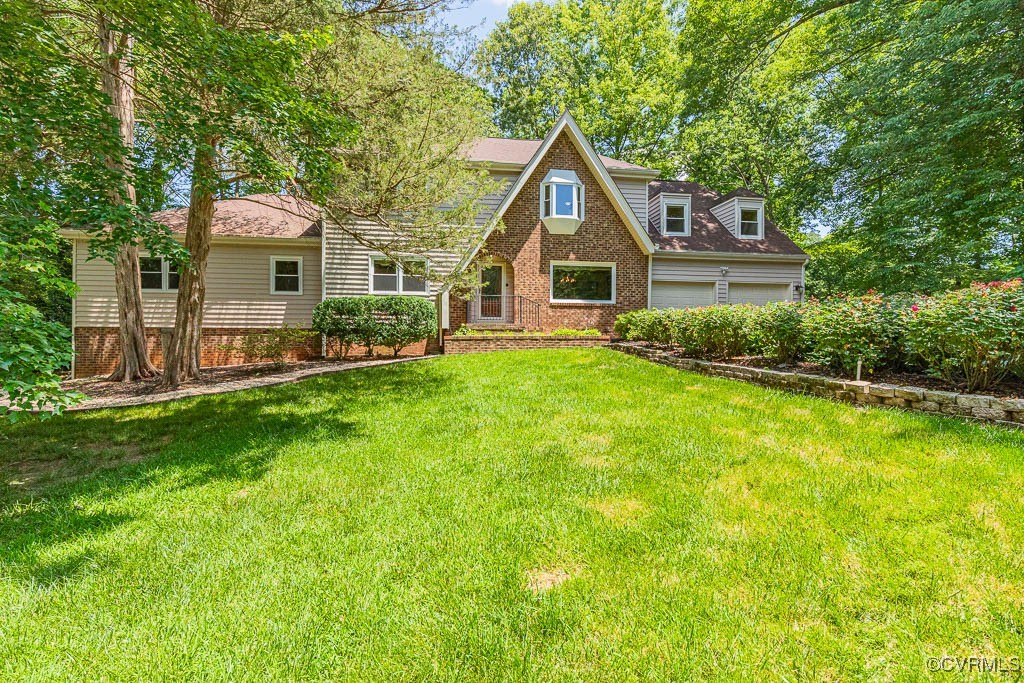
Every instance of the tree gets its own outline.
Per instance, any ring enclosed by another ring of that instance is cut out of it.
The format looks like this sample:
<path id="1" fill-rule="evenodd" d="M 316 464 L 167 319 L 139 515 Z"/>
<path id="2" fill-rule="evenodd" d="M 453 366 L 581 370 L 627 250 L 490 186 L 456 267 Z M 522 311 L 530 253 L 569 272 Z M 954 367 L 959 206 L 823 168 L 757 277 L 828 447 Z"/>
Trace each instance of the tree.
<path id="1" fill-rule="evenodd" d="M 661 0 L 584 0 L 580 2 L 561 1 L 551 5 L 540 2 L 513 5 L 506 21 L 500 23 L 481 45 L 475 59 L 478 80 L 493 94 L 496 110 L 495 121 L 504 135 L 543 137 L 563 109 L 569 109 L 598 152 L 659 169 L 670 175 L 676 170 L 675 147 L 678 116 L 683 98 L 678 90 L 682 64 L 676 53 L 673 8 Z"/>
<path id="2" fill-rule="evenodd" d="M 381 246 L 383 251 L 419 252 L 449 246 L 475 226 L 475 196 L 482 191 L 478 178 L 454 163 L 462 146 L 477 134 L 480 118 L 463 104 L 471 100 L 458 93 L 470 87 L 441 66 L 429 48 L 431 36 L 405 30 L 406 21 L 413 26 L 436 4 L 432 1 L 384 0 L 349 5 L 345 12 L 330 3 L 284 2 L 212 2 L 180 12 L 180 18 L 145 37 L 161 60 L 151 66 L 156 75 L 163 112 L 158 126 L 164 138 L 179 137 L 190 157 L 191 191 L 185 241 L 190 260 L 179 281 L 175 326 L 165 358 L 163 386 L 170 387 L 198 374 L 206 268 L 215 197 L 240 180 L 269 187 L 284 185 L 292 192 L 320 203 L 334 220 L 359 234 L 353 219 L 368 218 L 391 229 L 394 238 Z"/>
<path id="3" fill-rule="evenodd" d="M 932 291 L 961 286 L 976 278 L 992 279 L 1008 275 L 1022 259 L 1021 227 L 1024 222 L 1024 71 L 1018 58 L 1024 43 L 1024 6 L 1011 0 L 902 2 L 894 0 L 872 3 L 853 0 L 769 1 L 690 2 L 682 43 L 690 53 L 687 83 L 696 112 L 729 111 L 747 98 L 746 84 L 767 78 L 779 84 L 778 94 L 808 93 L 812 106 L 788 113 L 786 127 L 799 124 L 807 112 L 812 132 L 805 154 L 818 168 L 814 175 L 780 176 L 779 188 L 788 188 L 806 218 L 831 229 L 827 241 L 832 247 L 847 241 L 860 256 L 860 287 Z M 769 143 L 765 153 L 784 160 L 792 149 L 783 138 Z"/>

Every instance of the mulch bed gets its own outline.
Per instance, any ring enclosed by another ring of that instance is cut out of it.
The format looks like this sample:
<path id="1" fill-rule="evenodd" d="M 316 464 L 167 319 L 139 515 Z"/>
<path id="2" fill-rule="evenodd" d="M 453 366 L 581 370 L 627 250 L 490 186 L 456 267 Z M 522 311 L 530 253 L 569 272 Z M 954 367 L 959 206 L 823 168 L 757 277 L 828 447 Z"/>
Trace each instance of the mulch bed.
<path id="1" fill-rule="evenodd" d="M 875 383 L 884 383 L 902 386 L 910 386 L 932 390 L 942 391 L 965 392 L 965 386 L 950 384 L 944 380 L 921 373 L 887 370 L 877 370 L 872 373 L 862 373 L 861 379 Z M 852 375 L 848 375 L 820 365 L 804 361 L 790 364 L 779 364 L 768 358 L 760 357 L 740 357 L 722 361 L 731 364 L 787 372 L 796 372 L 849 380 L 856 379 Z M 982 392 L 974 392 L 1001 398 L 1024 398 L 1024 381 L 1013 377 L 1008 377 L 998 384 Z M 664 348 L 679 357 L 686 357 L 677 351 Z"/>
<path id="2" fill-rule="evenodd" d="M 199 379 L 182 382 L 177 389 L 184 390 L 216 386 L 225 383 L 285 374 L 297 371 L 331 367 L 339 367 L 367 361 L 366 357 L 356 357 L 343 360 L 318 360 L 287 363 L 283 368 L 277 368 L 271 363 L 262 363 L 204 368 Z M 61 387 L 86 394 L 91 399 L 117 399 L 148 396 L 160 394 L 159 378 L 134 382 L 108 382 L 104 376 L 63 381 Z"/>

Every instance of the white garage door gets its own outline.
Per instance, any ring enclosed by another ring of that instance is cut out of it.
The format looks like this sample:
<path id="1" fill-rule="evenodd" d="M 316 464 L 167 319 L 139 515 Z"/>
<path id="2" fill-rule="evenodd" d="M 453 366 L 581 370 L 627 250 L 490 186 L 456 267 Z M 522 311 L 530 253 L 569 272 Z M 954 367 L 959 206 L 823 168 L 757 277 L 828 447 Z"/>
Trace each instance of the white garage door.
<path id="1" fill-rule="evenodd" d="M 775 301 L 785 301 L 790 299 L 790 284 L 744 283 L 730 283 L 728 290 L 728 300 L 729 304 L 746 303 L 761 305 Z"/>
<path id="2" fill-rule="evenodd" d="M 695 283 L 661 282 L 653 282 L 651 302 L 653 308 L 677 308 L 703 306 L 715 304 L 715 284 L 708 282 Z"/>

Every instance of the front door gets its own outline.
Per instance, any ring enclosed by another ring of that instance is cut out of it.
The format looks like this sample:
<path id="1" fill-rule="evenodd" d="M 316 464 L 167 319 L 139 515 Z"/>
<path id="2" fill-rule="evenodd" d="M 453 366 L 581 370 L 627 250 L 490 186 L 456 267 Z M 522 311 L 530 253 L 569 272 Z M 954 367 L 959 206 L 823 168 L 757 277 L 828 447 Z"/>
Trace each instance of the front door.
<path id="1" fill-rule="evenodd" d="M 505 303 L 503 295 L 504 283 L 504 266 L 500 264 L 493 264 L 489 265 L 481 265 L 480 270 L 479 316 L 480 320 L 504 320 Z"/>

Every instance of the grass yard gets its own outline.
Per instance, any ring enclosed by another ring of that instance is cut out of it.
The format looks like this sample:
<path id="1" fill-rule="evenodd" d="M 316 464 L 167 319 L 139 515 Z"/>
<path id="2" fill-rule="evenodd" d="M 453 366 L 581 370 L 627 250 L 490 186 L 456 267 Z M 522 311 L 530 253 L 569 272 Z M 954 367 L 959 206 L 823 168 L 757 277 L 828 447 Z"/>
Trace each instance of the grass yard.
<path id="1" fill-rule="evenodd" d="M 679 372 L 600 348 L 458 356 L 350 372 L 288 386 L 0 427 L 0 680 L 663 680 L 669 678 L 803 680 L 955 680 L 956 674 L 929 673 L 925 658 L 942 655 L 1024 657 L 1024 434 L 920 415 L 872 411 Z"/>

